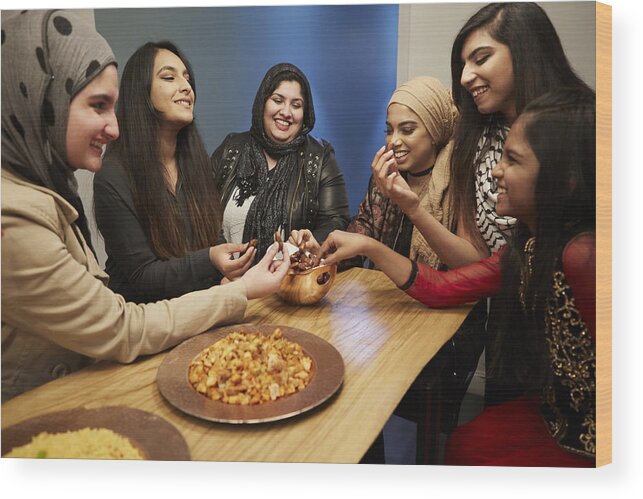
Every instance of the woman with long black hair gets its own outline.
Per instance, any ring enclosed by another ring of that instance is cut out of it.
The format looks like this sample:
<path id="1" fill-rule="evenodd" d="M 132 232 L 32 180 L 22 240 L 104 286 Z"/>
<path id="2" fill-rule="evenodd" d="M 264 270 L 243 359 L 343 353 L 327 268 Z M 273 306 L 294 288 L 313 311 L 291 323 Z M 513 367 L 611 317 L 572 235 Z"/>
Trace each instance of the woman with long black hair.
<path id="1" fill-rule="evenodd" d="M 579 92 L 592 91 L 572 70 L 553 24 L 543 9 L 535 3 L 491 3 L 478 10 L 465 24 L 456 36 L 451 52 L 452 94 L 460 115 L 454 134 L 450 173 L 449 203 L 455 223 L 455 231 L 449 232 L 427 210 L 420 208 L 418 198 L 398 176 L 390 174 L 390 161 L 380 165 L 374 176 L 380 190 L 401 208 L 437 254 L 448 267 L 455 268 L 475 262 L 496 252 L 513 236 L 516 225 L 515 217 L 499 214 L 496 209 L 498 194 L 497 183 L 491 172 L 501 160 L 507 135 L 516 118 L 530 101 L 546 92 L 566 86 L 579 88 Z M 486 374 L 485 386 L 485 404 L 494 404 L 510 398 L 521 390 L 506 380 Z M 492 299 L 485 336 L 485 360 L 488 365 L 491 361 L 489 354 L 499 326 L 496 319 L 501 315 L 503 305 Z"/>
<path id="2" fill-rule="evenodd" d="M 120 87 L 120 103 L 116 112 L 122 128 L 120 138 L 108 148 L 104 167 L 94 178 L 95 215 L 98 227 L 104 239 L 108 259 L 106 265 L 111 289 L 136 302 L 147 302 L 169 298 L 218 284 L 223 276 L 234 278 L 246 271 L 253 261 L 254 252 L 252 248 L 238 259 L 230 259 L 231 255 L 242 250 L 244 245 L 219 244 L 222 212 L 219 201 L 219 194 L 211 174 L 207 153 L 194 121 L 196 98 L 196 79 L 190 64 L 184 54 L 171 42 L 146 43 L 131 56 L 124 69 Z"/>
<path id="3" fill-rule="evenodd" d="M 577 86 L 581 91 L 589 88 L 575 73 L 566 56 L 555 28 L 544 10 L 535 3 L 492 3 L 480 9 L 467 21 L 456 36 L 451 52 L 452 95 L 459 112 L 459 120 L 454 133 L 449 199 L 456 225 L 454 234 L 446 229 L 425 210 L 418 209 L 418 200 L 400 178 L 390 174 L 394 160 L 382 163 L 374 175 L 380 189 L 406 213 L 444 263 L 453 268 L 477 261 L 500 249 L 511 235 L 517 221 L 512 217 L 498 215 L 495 206 L 498 194 L 496 182 L 491 173 L 501 159 L 507 134 L 516 118 L 530 101 L 546 92 L 565 86 Z"/>
<path id="4" fill-rule="evenodd" d="M 447 307 L 494 295 L 502 306 L 499 331 L 495 342 L 491 345 L 493 362 L 487 367 L 494 375 L 514 380 L 521 389 L 508 401 L 488 408 L 477 418 L 453 432 L 447 445 L 446 464 L 513 466 L 594 466 L 596 440 L 595 277 L 596 100 L 592 90 L 567 87 L 544 95 L 528 104 L 513 125 L 505 144 L 503 157 L 493 171 L 499 190 L 497 209 L 499 215 L 516 217 L 516 234 L 503 248 L 486 259 L 457 269 L 441 272 L 407 259 L 377 241 L 361 235 L 334 231 L 321 248 L 328 264 L 360 254 L 369 258 L 405 292 L 430 307 Z"/>

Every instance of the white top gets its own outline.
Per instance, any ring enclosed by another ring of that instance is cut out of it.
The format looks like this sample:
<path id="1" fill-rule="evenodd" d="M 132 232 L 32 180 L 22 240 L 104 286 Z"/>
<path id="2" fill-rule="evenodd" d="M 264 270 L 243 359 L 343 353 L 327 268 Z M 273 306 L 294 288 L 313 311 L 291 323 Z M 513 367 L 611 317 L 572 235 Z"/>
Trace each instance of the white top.
<path id="1" fill-rule="evenodd" d="M 241 206 L 237 206 L 236 198 L 240 189 L 236 186 L 233 192 L 229 199 L 224 211 L 222 225 L 225 242 L 238 244 L 248 241 L 243 241 L 243 237 L 246 219 L 251 205 L 256 196 L 251 196 L 244 200 Z M 287 239 L 282 226 L 278 229 L 284 241 Z M 240 253 L 235 253 L 233 258 L 238 258 Z M 282 259 L 281 253 L 279 253 L 276 259 Z M 290 252 L 297 248 L 291 245 Z"/>
<path id="2" fill-rule="evenodd" d="M 233 192 L 229 199 L 224 211 L 222 225 L 225 241 L 231 243 L 243 243 L 243 236 L 246 218 L 251 205 L 254 200 L 255 196 L 251 196 L 244 200 L 241 206 L 237 206 L 237 202 L 235 199 L 238 195 L 239 190 L 236 186 Z"/>

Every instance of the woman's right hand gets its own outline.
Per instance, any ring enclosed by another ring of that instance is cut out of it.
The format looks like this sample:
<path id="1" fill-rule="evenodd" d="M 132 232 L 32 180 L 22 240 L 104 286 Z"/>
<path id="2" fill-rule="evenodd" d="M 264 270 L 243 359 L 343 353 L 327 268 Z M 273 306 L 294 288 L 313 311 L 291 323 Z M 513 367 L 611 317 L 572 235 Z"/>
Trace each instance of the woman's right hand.
<path id="1" fill-rule="evenodd" d="M 320 248 L 320 256 L 323 260 L 323 264 L 331 264 L 360 255 L 368 256 L 367 251 L 369 244 L 373 240 L 367 236 L 355 233 L 336 230 L 331 232 Z"/>
<path id="2" fill-rule="evenodd" d="M 306 229 L 299 230 L 292 230 L 289 237 L 288 242 L 300 248 L 303 246 L 303 249 L 308 251 L 313 254 L 318 255 L 320 249 L 320 245 L 310 230 Z"/>
<path id="3" fill-rule="evenodd" d="M 321 256 L 324 264 L 330 264 L 359 255 L 365 256 L 373 262 L 376 268 L 384 272 L 397 286 L 401 286 L 408 281 L 412 270 L 412 264 L 410 260 L 378 241 L 365 235 L 335 230 L 330 234 L 321 246 Z"/>
<path id="4" fill-rule="evenodd" d="M 232 281 L 245 274 L 252 264 L 256 250 L 257 249 L 246 243 L 237 244 L 231 243 L 225 243 L 211 247 L 209 251 L 210 260 L 223 276 Z M 236 253 L 242 253 L 236 260 L 233 255 Z"/>
<path id="5" fill-rule="evenodd" d="M 279 251 L 278 244 L 275 243 L 270 246 L 264 256 L 255 266 L 250 268 L 239 280 L 243 281 L 246 286 L 248 300 L 265 296 L 279 291 L 281 282 L 288 272 L 290 267 L 287 247 L 284 245 L 283 252 L 284 260 L 273 260 Z"/>
<path id="6" fill-rule="evenodd" d="M 419 207 L 419 197 L 411 189 L 407 182 L 400 174 L 395 161 L 393 150 L 386 151 L 385 147 L 381 147 L 376 153 L 371 166 L 373 176 L 377 187 L 385 197 L 389 198 L 394 203 L 400 207 L 405 214 L 410 215 Z"/>

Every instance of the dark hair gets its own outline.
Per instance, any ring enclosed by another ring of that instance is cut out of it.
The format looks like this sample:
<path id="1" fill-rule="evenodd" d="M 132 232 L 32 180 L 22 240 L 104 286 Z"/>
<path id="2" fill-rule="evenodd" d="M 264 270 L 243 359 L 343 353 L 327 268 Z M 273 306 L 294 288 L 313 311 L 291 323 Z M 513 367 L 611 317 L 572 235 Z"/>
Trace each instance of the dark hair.
<path id="1" fill-rule="evenodd" d="M 262 148 L 274 157 L 280 157 L 286 152 L 298 147 L 302 144 L 307 134 L 313 129 L 315 121 L 313 98 L 310 85 L 304 73 L 295 65 L 288 63 L 278 63 L 268 69 L 261 82 L 254 99 L 252 110 L 252 120 L 251 133 L 260 144 Z M 267 137 L 264 129 L 263 118 L 266 102 L 283 81 L 296 81 L 300 86 L 304 104 L 303 123 L 299 135 L 289 144 L 277 144 Z"/>
<path id="2" fill-rule="evenodd" d="M 150 96 L 155 58 L 159 50 L 167 49 L 181 59 L 190 76 L 190 83 L 196 100 L 196 79 L 188 60 L 173 43 L 166 41 L 145 43 L 128 60 L 121 78 L 119 103 L 117 109 L 117 117 L 120 127 L 120 137 L 113 145 L 108 153 L 118 154 L 129 177 L 137 212 L 155 254 L 162 259 L 184 256 L 188 251 L 215 245 L 218 239 L 221 221 L 220 197 L 210 170 L 209 158 L 194 121 L 182 128 L 177 134 L 176 158 L 182 181 L 182 188 L 187 198 L 189 220 L 193 244 L 189 247 L 184 232 L 184 227 L 167 187 L 163 165 L 160 156 L 160 143 L 159 123 L 163 119 L 153 105 Z"/>
<path id="3" fill-rule="evenodd" d="M 544 375 L 546 364 L 546 346 L 543 332 L 547 302 L 551 292 L 553 274 L 560 262 L 565 245 L 580 232 L 595 231 L 596 209 L 596 135 L 596 96 L 591 90 L 567 87 L 547 93 L 528 104 L 518 119 L 524 123 L 525 136 L 540 165 L 535 191 L 537 221 L 534 235 L 523 224 L 519 223 L 516 234 L 502 256 L 503 290 L 499 298 L 504 318 L 500 324 L 498 340 L 495 346 L 492 370 L 508 369 L 522 382 L 538 383 Z M 531 272 L 525 292 L 524 307 L 517 300 L 521 279 L 521 271 L 526 265 L 524 247 L 530 236 L 535 236 L 535 246 Z M 515 327 L 523 323 L 526 327 Z"/>
<path id="4" fill-rule="evenodd" d="M 300 84 L 302 95 L 304 95 L 304 110 L 307 103 L 305 99 L 306 90 L 307 86 L 299 74 L 289 70 L 279 73 L 275 78 L 268 87 L 265 95 L 264 96 L 264 101 L 266 101 L 275 91 L 282 82 L 287 81 L 295 81 Z"/>
<path id="5" fill-rule="evenodd" d="M 465 231 L 474 237 L 477 246 L 487 249 L 475 223 L 475 201 L 473 168 L 477 144 L 487 124 L 502 121 L 502 117 L 497 115 L 483 115 L 479 113 L 471 95 L 460 84 L 464 64 L 461 58 L 463 46 L 474 31 L 485 28 L 493 39 L 510 48 L 513 68 L 516 114 L 519 115 L 530 101 L 548 91 L 563 86 L 577 86 L 587 90 L 587 85 L 575 74 L 563 50 L 558 34 L 544 10 L 534 3 L 492 3 L 482 8 L 471 17 L 456 36 L 451 52 L 452 95 L 460 113 L 460 119 L 455 131 L 454 150 L 451 162 L 451 201 L 456 217 L 463 220 Z"/>

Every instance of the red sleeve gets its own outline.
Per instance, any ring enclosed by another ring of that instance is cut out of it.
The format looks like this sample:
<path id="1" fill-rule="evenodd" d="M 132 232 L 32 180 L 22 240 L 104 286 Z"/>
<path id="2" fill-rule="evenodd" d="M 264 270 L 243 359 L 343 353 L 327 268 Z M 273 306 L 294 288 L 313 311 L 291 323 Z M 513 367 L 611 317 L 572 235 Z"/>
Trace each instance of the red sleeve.
<path id="1" fill-rule="evenodd" d="M 498 293 L 502 285 L 500 260 L 502 249 L 482 261 L 463 267 L 446 271 L 439 271 L 420 263 L 417 267 L 417 275 L 409 288 L 405 290 L 408 295 L 428 306 L 434 308 L 442 308 L 475 301 Z"/>
<path id="2" fill-rule="evenodd" d="M 577 236 L 568 243 L 563 252 L 563 271 L 572 290 L 575 303 L 583 320 L 587 326 L 593 342 L 595 342 L 596 316 L 596 239 L 594 233 L 590 234 L 585 233 Z"/>

